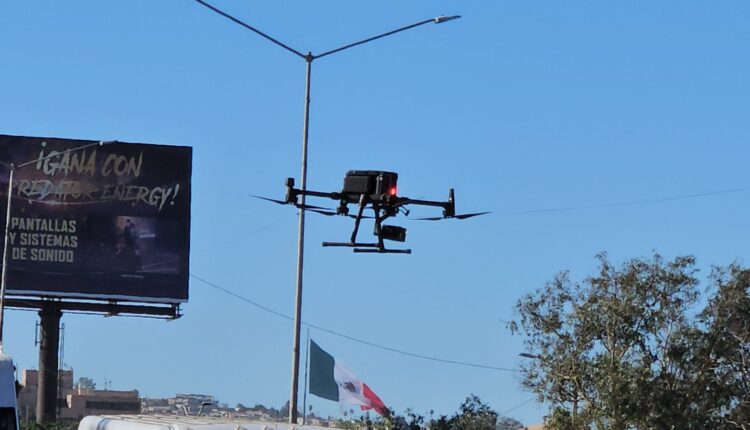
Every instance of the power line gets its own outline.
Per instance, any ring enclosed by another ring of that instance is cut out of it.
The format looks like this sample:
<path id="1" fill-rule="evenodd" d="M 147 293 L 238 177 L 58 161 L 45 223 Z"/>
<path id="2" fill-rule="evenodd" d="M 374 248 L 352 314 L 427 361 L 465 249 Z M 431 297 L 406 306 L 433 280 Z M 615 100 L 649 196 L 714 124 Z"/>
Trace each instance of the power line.
<path id="1" fill-rule="evenodd" d="M 531 398 L 527 400 L 504 411 L 500 413 L 500 416 L 506 416 L 506 414 L 523 406 L 535 400 L 537 398 Z"/>
<path id="2" fill-rule="evenodd" d="M 750 187 L 739 187 L 730 189 L 720 190 L 689 194 L 650 199 L 645 199 L 621 202 L 598 204 L 576 206 L 553 208 L 547 208 L 501 212 L 494 212 L 499 215 L 517 215 L 543 213 L 564 212 L 589 209 L 610 208 L 615 207 L 632 206 L 667 202 L 672 201 L 692 199 L 734 193 L 750 191 Z"/>
<path id="3" fill-rule="evenodd" d="M 445 359 L 406 351 L 370 342 L 317 326 L 307 323 L 303 323 L 312 328 L 359 343 L 376 348 L 416 358 L 449 364 L 492 370 L 510 372 L 518 372 L 519 370 L 515 369 L 492 366 L 468 362 Z"/>
<path id="4" fill-rule="evenodd" d="M 499 371 L 512 372 L 518 372 L 518 369 L 505 368 L 469 362 L 446 359 L 407 351 L 379 344 L 361 339 L 313 324 L 303 321 L 302 324 L 311 328 L 342 338 L 368 346 L 379 349 L 415 358 L 448 364 Z M 288 320 L 294 320 L 291 316 L 285 314 L 267 307 L 257 302 L 200 277 L 190 272 L 190 276 L 206 285 L 216 289 L 269 313 Z"/>
<path id="5" fill-rule="evenodd" d="M 223 292 L 240 300 L 250 304 L 264 311 L 285 319 L 292 321 L 294 319 L 290 316 L 280 312 L 267 307 L 256 302 L 252 300 L 220 286 L 196 275 L 191 272 L 190 275 L 193 278 L 207 285 Z"/>

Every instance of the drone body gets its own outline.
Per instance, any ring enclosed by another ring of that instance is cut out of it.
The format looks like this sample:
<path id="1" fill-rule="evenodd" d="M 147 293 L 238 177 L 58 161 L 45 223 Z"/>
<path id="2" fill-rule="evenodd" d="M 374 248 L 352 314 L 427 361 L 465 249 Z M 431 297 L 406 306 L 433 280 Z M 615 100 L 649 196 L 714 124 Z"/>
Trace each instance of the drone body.
<path id="1" fill-rule="evenodd" d="M 488 213 L 489 212 L 455 215 L 455 205 L 454 190 L 450 188 L 448 201 L 419 200 L 399 196 L 397 186 L 398 176 L 395 172 L 368 170 L 354 170 L 347 172 L 341 192 L 321 192 L 294 188 L 294 178 L 286 178 L 286 196 L 284 201 L 260 197 L 259 198 L 281 204 L 292 204 L 302 210 L 307 210 L 327 216 L 341 215 L 356 219 L 349 242 L 323 242 L 322 246 L 333 247 L 352 247 L 354 252 L 381 253 L 394 253 L 411 254 L 411 249 L 394 249 L 385 247 L 385 240 L 400 242 L 406 242 L 406 231 L 404 227 L 382 224 L 385 220 L 402 213 L 408 217 L 409 213 L 406 205 L 419 205 L 443 208 L 443 217 L 417 218 L 423 220 L 464 219 Z M 357 237 L 361 221 L 366 218 L 374 219 L 374 234 L 377 238 L 376 242 L 370 243 L 358 242 Z M 327 198 L 340 201 L 335 212 L 329 209 L 305 204 L 299 196 Z M 349 213 L 349 204 L 357 204 L 357 214 L 353 215 Z M 369 207 L 373 212 L 373 216 L 364 216 L 364 212 Z"/>

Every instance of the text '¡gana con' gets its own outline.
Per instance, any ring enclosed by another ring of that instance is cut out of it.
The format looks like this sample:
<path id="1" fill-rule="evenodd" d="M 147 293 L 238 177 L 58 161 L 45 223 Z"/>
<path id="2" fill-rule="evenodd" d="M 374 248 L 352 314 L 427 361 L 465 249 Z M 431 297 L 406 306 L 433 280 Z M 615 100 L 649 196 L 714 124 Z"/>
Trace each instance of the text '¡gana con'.
<path id="1" fill-rule="evenodd" d="M 19 171 L 20 176 L 13 184 L 14 195 L 30 201 L 70 204 L 102 204 L 123 202 L 135 206 L 146 206 L 161 212 L 165 207 L 175 206 L 181 187 L 179 182 L 157 183 L 144 177 L 145 162 L 143 150 L 128 154 L 83 149 L 79 151 L 65 150 L 50 150 L 47 146 L 47 142 L 42 142 L 34 167 L 36 171 L 34 175 L 24 177 L 23 171 Z"/>
<path id="2" fill-rule="evenodd" d="M 59 174 L 68 175 L 73 174 L 94 176 L 97 171 L 97 150 L 89 152 L 83 150 L 79 153 L 67 151 L 53 151 L 45 152 L 46 142 L 43 142 L 36 164 L 36 169 L 41 171 L 48 176 L 55 176 Z M 143 151 L 136 156 L 128 156 L 111 153 L 106 155 L 100 169 L 100 173 L 104 178 L 113 175 L 118 177 L 127 176 L 140 177 L 143 163 Z"/>

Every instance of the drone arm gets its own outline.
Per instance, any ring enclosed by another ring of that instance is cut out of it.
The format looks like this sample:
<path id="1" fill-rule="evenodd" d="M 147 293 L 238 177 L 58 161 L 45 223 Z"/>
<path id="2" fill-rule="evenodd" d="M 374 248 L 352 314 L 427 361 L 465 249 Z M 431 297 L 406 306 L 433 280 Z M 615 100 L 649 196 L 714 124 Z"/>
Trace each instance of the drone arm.
<path id="1" fill-rule="evenodd" d="M 444 208 L 451 204 L 448 202 L 432 201 L 426 200 L 422 200 L 407 198 L 400 198 L 396 203 L 397 206 L 403 206 L 411 204 L 418 205 L 438 207 Z"/>
<path id="2" fill-rule="evenodd" d="M 447 201 L 437 201 L 413 199 L 405 197 L 399 197 L 394 206 L 400 207 L 411 204 L 426 206 L 439 207 L 443 208 L 443 217 L 453 217 L 455 214 L 455 200 L 454 189 L 449 189 L 449 196 Z"/>
<path id="3" fill-rule="evenodd" d="M 396 201 L 396 206 L 400 207 L 405 206 L 410 204 L 417 205 L 437 207 L 443 208 L 443 215 L 446 217 L 452 217 L 455 213 L 455 203 L 453 195 L 453 191 L 451 188 L 448 201 L 437 201 L 423 200 L 407 198 L 399 198 L 397 202 Z"/>
<path id="4" fill-rule="evenodd" d="M 340 199 L 340 193 L 334 192 L 322 192 L 310 190 L 303 190 L 294 188 L 294 178 L 287 178 L 285 182 L 287 189 L 286 194 L 285 201 L 290 204 L 297 204 L 299 195 L 309 196 L 316 197 L 329 198 L 335 200 Z"/>
<path id="5" fill-rule="evenodd" d="M 335 200 L 339 200 L 340 198 L 340 193 L 334 192 L 322 192 L 309 190 L 305 190 L 303 193 L 301 190 L 296 190 L 300 193 L 298 194 L 303 194 L 307 196 L 320 197 L 325 198 L 329 198 Z"/>

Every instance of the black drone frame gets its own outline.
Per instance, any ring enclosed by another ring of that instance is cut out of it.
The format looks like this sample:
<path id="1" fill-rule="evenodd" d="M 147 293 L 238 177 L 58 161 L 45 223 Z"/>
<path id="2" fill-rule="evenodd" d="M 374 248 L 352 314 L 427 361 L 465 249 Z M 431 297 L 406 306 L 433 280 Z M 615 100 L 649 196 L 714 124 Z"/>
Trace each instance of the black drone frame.
<path id="1" fill-rule="evenodd" d="M 398 249 L 386 248 L 384 240 L 403 242 L 406 240 L 406 228 L 388 225 L 382 225 L 384 221 L 401 213 L 408 215 L 410 211 L 404 206 L 411 205 L 419 205 L 443 208 L 443 217 L 416 218 L 422 220 L 437 220 L 449 218 L 463 219 L 483 214 L 487 212 L 459 215 L 455 215 L 455 203 L 454 190 L 450 188 L 448 201 L 437 201 L 414 199 L 389 193 L 373 196 L 366 193 L 324 192 L 294 188 L 294 178 L 287 178 L 285 203 L 294 205 L 302 210 L 307 210 L 329 216 L 338 215 L 347 216 L 356 220 L 349 242 L 322 242 L 323 247 L 351 247 L 355 253 L 387 253 L 410 254 L 412 249 Z M 357 237 L 361 221 L 365 218 L 370 218 L 374 220 L 374 233 L 378 241 L 373 243 L 358 242 Z M 299 196 L 326 198 L 339 201 L 339 205 L 335 212 L 321 207 L 299 204 Z M 350 215 L 348 204 L 357 204 L 357 210 L 356 215 Z M 374 217 L 365 216 L 364 211 L 369 206 L 373 211 Z"/>
<path id="2" fill-rule="evenodd" d="M 443 208 L 442 216 L 412 219 L 434 221 L 446 219 L 465 219 L 489 213 L 485 212 L 462 214 L 456 214 L 454 190 L 450 189 L 447 201 L 439 201 L 415 199 L 397 196 L 397 174 L 393 172 L 366 170 L 353 170 L 346 173 L 342 192 L 324 192 L 294 188 L 295 183 L 293 178 L 286 178 L 286 199 L 280 200 L 258 196 L 253 197 L 283 205 L 291 204 L 300 209 L 328 216 L 346 216 L 355 219 L 354 227 L 349 242 L 322 242 L 323 247 L 350 247 L 356 253 L 387 253 L 410 254 L 412 250 L 386 248 L 385 240 L 400 242 L 406 242 L 406 228 L 392 225 L 384 225 L 383 222 L 401 213 L 408 216 L 410 212 L 406 205 L 417 205 Z M 374 234 L 377 238 L 376 242 L 358 242 L 357 238 L 362 219 L 374 219 Z M 336 200 L 340 203 L 335 210 L 301 203 L 306 199 L 299 197 L 315 197 Z M 356 215 L 350 214 L 349 204 L 357 205 Z M 367 216 L 363 213 L 369 207 L 373 212 L 373 216 Z"/>

